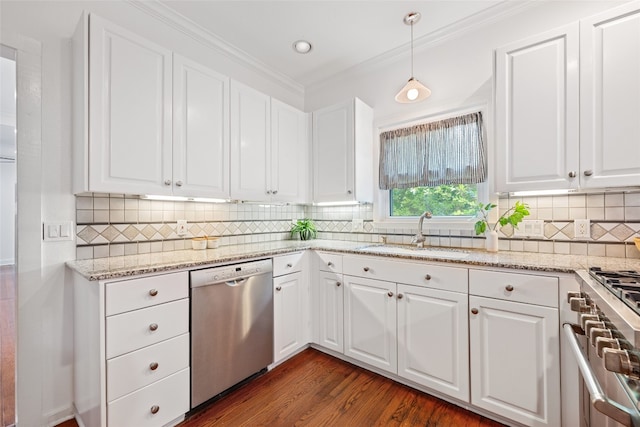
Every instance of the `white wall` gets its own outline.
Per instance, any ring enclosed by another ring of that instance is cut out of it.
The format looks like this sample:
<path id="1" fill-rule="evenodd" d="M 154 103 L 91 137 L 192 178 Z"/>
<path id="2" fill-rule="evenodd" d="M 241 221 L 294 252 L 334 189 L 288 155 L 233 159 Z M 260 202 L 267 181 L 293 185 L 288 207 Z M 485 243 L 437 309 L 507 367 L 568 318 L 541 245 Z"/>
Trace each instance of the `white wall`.
<path id="1" fill-rule="evenodd" d="M 16 170 L 16 163 L 0 162 L 0 237 L 0 265 L 7 265 L 15 263 L 15 192 Z"/>

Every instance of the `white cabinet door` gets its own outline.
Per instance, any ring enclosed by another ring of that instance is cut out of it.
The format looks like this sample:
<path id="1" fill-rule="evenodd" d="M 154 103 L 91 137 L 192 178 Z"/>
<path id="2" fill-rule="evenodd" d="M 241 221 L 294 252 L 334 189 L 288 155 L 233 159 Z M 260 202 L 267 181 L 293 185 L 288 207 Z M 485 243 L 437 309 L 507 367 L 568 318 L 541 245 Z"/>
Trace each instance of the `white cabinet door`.
<path id="1" fill-rule="evenodd" d="M 398 375 L 465 402 L 469 402 L 469 372 L 467 294 L 458 293 L 398 284 Z"/>
<path id="2" fill-rule="evenodd" d="M 395 283 L 374 280 L 351 276 L 344 276 L 345 287 L 344 302 L 344 327 L 345 355 L 379 368 L 393 373 L 397 372 L 396 308 L 396 287 Z"/>
<path id="3" fill-rule="evenodd" d="M 268 148 L 270 136 L 270 97 L 249 87 L 236 82 L 232 80 L 231 85 L 230 115 L 231 127 L 231 197 L 240 200 L 264 200 L 269 198 L 267 184 L 270 171 L 267 168 L 269 155 Z"/>
<path id="4" fill-rule="evenodd" d="M 564 27 L 513 43 L 496 50 L 496 134 L 497 152 L 496 191 L 515 191 L 577 188 L 579 184 L 579 77 L 578 66 L 579 40 L 578 23 Z"/>
<path id="5" fill-rule="evenodd" d="M 274 288 L 274 361 L 277 362 L 292 354 L 306 344 L 305 338 L 306 312 L 304 303 L 305 285 L 302 279 L 302 273 L 298 272 L 274 278 L 273 282 Z"/>
<path id="6" fill-rule="evenodd" d="M 560 416 L 560 385 L 559 330 L 558 310 L 554 308 L 492 299 L 482 297 L 470 296 L 469 301 L 471 312 L 469 319 L 471 374 L 471 403 L 475 406 L 482 408 L 528 426 L 559 426 L 561 421 Z"/>
<path id="7" fill-rule="evenodd" d="M 324 347 L 338 352 L 343 354 L 344 348 L 343 332 L 344 318 L 343 309 L 344 305 L 343 282 L 342 275 L 329 272 L 319 272 L 316 284 L 316 308 L 317 336 L 315 342 Z"/>
<path id="8" fill-rule="evenodd" d="M 173 122 L 173 194 L 180 196 L 220 198 L 229 199 L 229 79 L 195 62 L 174 53 Z"/>
<path id="9" fill-rule="evenodd" d="M 270 172 L 268 190 L 271 194 L 271 200 L 283 202 L 307 202 L 309 169 L 308 152 L 307 117 L 305 113 L 275 99 L 271 99 L 271 132 L 270 155 Z"/>
<path id="10" fill-rule="evenodd" d="M 315 202 L 349 201 L 353 199 L 354 183 L 353 167 L 354 157 L 354 125 L 353 102 L 349 101 L 344 103 L 332 106 L 313 113 L 313 150 L 314 174 L 313 185 Z"/>
<path id="11" fill-rule="evenodd" d="M 581 186 L 585 188 L 596 188 L 640 185 L 640 104 L 639 100 L 640 88 L 640 7 L 637 1 L 581 21 L 580 79 L 581 119 Z"/>
<path id="12" fill-rule="evenodd" d="M 135 194 L 171 194 L 172 166 L 171 118 L 172 86 L 172 56 L 170 51 L 92 14 L 90 20 L 89 55 L 89 185 L 90 191 Z"/>

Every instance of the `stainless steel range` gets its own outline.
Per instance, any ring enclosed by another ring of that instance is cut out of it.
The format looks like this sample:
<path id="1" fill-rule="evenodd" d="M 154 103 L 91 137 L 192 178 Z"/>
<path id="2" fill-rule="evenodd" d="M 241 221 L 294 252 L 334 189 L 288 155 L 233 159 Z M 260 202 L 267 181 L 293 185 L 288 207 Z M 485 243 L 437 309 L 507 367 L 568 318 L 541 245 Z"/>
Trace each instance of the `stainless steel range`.
<path id="1" fill-rule="evenodd" d="M 583 426 L 595 427 L 640 426 L 640 273 L 635 271 L 606 271 L 593 266 L 589 271 L 583 270 L 576 273 L 581 289 L 580 293 L 570 293 L 567 300 L 572 310 L 580 313 L 578 325 L 567 324 L 563 326 L 583 377 Z"/>

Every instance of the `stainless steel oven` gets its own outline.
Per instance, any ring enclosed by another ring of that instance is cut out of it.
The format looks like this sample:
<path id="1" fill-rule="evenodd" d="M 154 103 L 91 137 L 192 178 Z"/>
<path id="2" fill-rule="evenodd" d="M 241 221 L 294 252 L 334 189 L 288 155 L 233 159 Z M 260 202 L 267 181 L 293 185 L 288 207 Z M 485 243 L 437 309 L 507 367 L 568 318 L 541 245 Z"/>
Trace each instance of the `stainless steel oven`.
<path id="1" fill-rule="evenodd" d="M 627 271 L 611 272 L 592 267 L 589 271 L 583 270 L 577 272 L 576 277 L 580 285 L 580 293 L 569 293 L 567 301 L 573 311 L 580 313 L 578 324 L 564 324 L 563 328 L 582 375 L 582 392 L 581 425 L 587 427 L 610 427 L 627 426 L 640 427 L 640 273 Z"/>

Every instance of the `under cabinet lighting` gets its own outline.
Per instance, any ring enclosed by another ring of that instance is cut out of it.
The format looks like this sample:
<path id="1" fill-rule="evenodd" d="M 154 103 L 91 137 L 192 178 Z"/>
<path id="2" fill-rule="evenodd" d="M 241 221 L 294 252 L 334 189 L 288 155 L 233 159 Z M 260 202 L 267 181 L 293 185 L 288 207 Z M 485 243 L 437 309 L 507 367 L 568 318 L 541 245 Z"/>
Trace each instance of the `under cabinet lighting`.
<path id="1" fill-rule="evenodd" d="M 360 202 L 356 201 L 338 201 L 336 202 L 322 202 L 314 203 L 315 206 L 344 206 L 357 205 L 361 204 Z"/>
<path id="2" fill-rule="evenodd" d="M 572 193 L 578 191 L 574 189 L 556 189 L 554 190 L 542 190 L 520 191 L 510 192 L 509 195 L 517 197 L 520 196 L 526 197 L 529 196 L 541 196 L 558 195 L 562 195 Z"/>
<path id="3" fill-rule="evenodd" d="M 153 195 L 142 195 L 141 199 L 153 200 L 166 201 L 174 201 L 178 202 L 183 201 L 197 202 L 210 203 L 228 203 L 231 201 L 226 199 L 208 198 L 193 197 L 175 196 Z"/>

